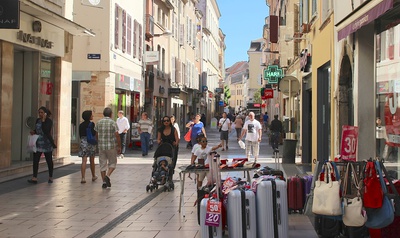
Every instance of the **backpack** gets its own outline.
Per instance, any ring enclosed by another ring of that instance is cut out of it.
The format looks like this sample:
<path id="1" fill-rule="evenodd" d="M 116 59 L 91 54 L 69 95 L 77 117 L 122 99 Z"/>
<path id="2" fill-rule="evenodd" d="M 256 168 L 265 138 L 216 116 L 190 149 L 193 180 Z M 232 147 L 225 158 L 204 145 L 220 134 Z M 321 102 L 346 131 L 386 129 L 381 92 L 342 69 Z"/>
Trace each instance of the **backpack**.
<path id="1" fill-rule="evenodd" d="M 90 122 L 87 128 L 86 127 L 87 141 L 88 143 L 93 145 L 97 145 L 97 141 L 95 137 L 92 133 L 92 129 L 91 125 L 94 123 Z"/>

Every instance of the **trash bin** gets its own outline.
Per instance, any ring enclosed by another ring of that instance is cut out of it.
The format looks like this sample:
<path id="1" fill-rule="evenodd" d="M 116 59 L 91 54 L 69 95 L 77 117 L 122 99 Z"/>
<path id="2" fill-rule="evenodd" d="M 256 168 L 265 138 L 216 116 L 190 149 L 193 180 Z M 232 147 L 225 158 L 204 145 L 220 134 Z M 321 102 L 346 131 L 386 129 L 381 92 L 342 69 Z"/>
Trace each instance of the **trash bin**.
<path id="1" fill-rule="evenodd" d="M 293 164 L 295 164 L 296 150 L 297 140 L 295 139 L 285 139 L 283 142 L 283 146 L 282 151 L 283 149 L 282 156 L 282 163 Z"/>

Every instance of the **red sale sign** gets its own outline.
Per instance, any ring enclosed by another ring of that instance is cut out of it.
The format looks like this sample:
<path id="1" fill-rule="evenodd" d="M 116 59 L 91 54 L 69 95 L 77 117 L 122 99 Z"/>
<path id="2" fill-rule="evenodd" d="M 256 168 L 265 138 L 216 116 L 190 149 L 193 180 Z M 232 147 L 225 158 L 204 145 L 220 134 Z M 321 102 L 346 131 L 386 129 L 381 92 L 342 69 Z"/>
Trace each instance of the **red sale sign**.
<path id="1" fill-rule="evenodd" d="M 207 204 L 207 208 L 205 221 L 205 225 L 209 226 L 213 226 L 217 227 L 220 225 L 221 217 L 221 202 L 214 200 L 208 200 Z"/>
<path id="2" fill-rule="evenodd" d="M 356 154 L 358 139 L 358 127 L 356 126 L 350 126 L 344 125 L 342 128 L 341 152 L 341 157 L 343 160 L 350 161 L 356 161 Z"/>

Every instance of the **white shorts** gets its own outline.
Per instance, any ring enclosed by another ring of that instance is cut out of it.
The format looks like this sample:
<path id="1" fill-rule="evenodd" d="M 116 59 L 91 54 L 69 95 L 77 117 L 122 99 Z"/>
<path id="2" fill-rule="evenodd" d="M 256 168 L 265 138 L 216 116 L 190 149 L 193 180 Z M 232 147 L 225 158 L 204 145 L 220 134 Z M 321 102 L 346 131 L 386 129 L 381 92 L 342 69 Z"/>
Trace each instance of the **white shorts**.
<path id="1" fill-rule="evenodd" d="M 258 158 L 259 154 L 259 142 L 257 141 L 253 142 L 255 141 L 250 141 L 246 140 L 245 142 L 246 146 L 246 154 L 249 159 L 251 152 L 253 155 L 253 156 Z"/>

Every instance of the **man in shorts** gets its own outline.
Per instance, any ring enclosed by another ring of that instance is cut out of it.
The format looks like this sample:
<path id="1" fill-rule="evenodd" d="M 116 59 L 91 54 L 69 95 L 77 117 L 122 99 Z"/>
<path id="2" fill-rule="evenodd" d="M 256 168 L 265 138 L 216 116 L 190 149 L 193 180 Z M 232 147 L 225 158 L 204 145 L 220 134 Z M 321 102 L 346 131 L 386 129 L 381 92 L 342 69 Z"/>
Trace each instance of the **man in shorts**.
<path id="1" fill-rule="evenodd" d="M 97 122 L 94 129 L 97 133 L 96 134 L 96 138 L 98 142 L 99 156 L 99 162 L 101 174 L 103 181 L 102 188 L 111 187 L 110 177 L 113 171 L 115 170 L 117 162 L 117 155 L 121 153 L 121 142 L 120 137 L 118 131 L 118 127 L 115 121 L 111 118 L 112 114 L 111 108 L 107 107 L 103 111 L 103 115 L 104 117 Z"/>

